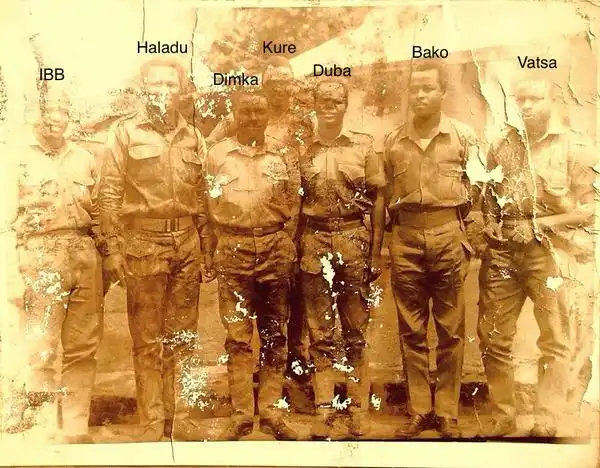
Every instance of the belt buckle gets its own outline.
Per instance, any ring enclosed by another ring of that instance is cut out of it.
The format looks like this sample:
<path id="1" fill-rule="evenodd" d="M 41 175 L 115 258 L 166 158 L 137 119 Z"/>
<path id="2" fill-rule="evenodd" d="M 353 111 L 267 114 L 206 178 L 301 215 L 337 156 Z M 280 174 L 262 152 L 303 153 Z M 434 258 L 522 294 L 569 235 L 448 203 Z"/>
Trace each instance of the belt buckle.
<path id="1" fill-rule="evenodd" d="M 179 229 L 179 219 L 177 218 L 174 218 L 166 220 L 166 230 L 167 232 L 171 232 L 178 231 Z"/>
<path id="2" fill-rule="evenodd" d="M 252 231 L 254 236 L 262 236 L 264 233 L 264 228 L 262 227 L 256 227 L 252 229 Z"/>
<path id="3" fill-rule="evenodd" d="M 329 230 L 332 231 L 339 231 L 340 229 L 340 219 L 338 218 L 328 218 L 327 222 Z"/>

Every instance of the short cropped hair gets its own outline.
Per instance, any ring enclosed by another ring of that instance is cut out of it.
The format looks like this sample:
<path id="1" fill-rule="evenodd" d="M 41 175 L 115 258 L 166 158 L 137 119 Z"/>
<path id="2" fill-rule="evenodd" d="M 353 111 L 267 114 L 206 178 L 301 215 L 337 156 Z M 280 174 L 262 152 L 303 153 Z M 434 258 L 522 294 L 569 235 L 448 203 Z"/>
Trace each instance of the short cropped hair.
<path id="1" fill-rule="evenodd" d="M 441 61 L 433 59 L 426 59 L 415 63 L 412 73 L 433 70 L 437 70 L 438 74 L 438 78 L 441 88 L 444 92 L 447 88 L 448 82 L 448 73 L 445 65 Z"/>
<path id="2" fill-rule="evenodd" d="M 344 99 L 346 103 L 348 102 L 349 92 L 348 88 L 345 82 L 337 79 L 332 78 L 330 79 L 326 79 L 318 82 L 314 88 L 313 93 L 313 97 L 316 102 L 319 90 L 323 85 L 328 84 L 332 84 L 342 88 L 344 93 Z"/>
<path id="3" fill-rule="evenodd" d="M 182 88 L 182 90 L 187 81 L 187 76 L 183 66 L 177 58 L 173 57 L 155 57 L 143 63 L 140 69 L 140 75 L 141 83 L 143 84 L 145 79 L 148 75 L 149 71 L 152 67 L 170 67 L 176 70 L 177 74 L 178 74 L 179 82 Z"/>

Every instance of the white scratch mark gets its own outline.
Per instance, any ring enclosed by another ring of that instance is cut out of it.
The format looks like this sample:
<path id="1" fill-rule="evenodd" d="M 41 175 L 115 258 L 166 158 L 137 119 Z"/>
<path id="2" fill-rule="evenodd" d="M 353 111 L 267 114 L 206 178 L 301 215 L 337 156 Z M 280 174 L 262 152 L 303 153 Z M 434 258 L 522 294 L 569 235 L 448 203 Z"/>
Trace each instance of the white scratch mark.
<path id="1" fill-rule="evenodd" d="M 382 398 L 373 393 L 371 396 L 371 403 L 375 410 L 380 410 L 381 408 Z"/>
<path id="2" fill-rule="evenodd" d="M 563 283 L 563 278 L 561 277 L 548 277 L 546 283 L 546 287 L 554 291 L 557 291 Z"/>

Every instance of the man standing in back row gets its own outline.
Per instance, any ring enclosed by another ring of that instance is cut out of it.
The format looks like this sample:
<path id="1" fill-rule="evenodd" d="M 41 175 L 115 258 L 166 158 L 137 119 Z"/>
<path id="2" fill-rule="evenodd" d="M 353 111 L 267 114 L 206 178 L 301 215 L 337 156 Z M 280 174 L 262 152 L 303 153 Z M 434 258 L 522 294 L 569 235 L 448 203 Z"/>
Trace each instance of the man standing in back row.
<path id="1" fill-rule="evenodd" d="M 502 138 L 493 145 L 488 156 L 488 169 L 493 170 L 501 165 L 504 176 L 502 181 L 487 186 L 484 198 L 485 231 L 488 241 L 480 272 L 480 313 L 478 330 L 482 355 L 494 411 L 492 425 L 486 429 L 486 435 L 493 437 L 509 435 L 517 429 L 514 389 L 514 372 L 511 355 L 516 324 L 527 296 L 534 302 L 534 314 L 541 331 L 537 344 L 540 349 L 537 401 L 535 408 L 535 424 L 530 435 L 537 437 L 554 437 L 557 433 L 559 416 L 563 413 L 567 397 L 571 354 L 569 340 L 570 312 L 580 308 L 584 314 L 579 316 L 577 354 L 590 350 L 592 343 L 590 309 L 575 295 L 581 287 L 574 286 L 573 273 L 564 268 L 576 260 L 584 262 L 593 255 L 592 235 L 584 230 L 593 220 L 595 195 L 593 186 L 595 157 L 582 137 L 567 129 L 553 113 L 552 92 L 548 80 L 524 79 L 516 84 L 516 99 L 521 111 L 524 130 L 509 126 Z M 561 251 L 572 258 L 561 261 Z M 498 204 L 498 199 L 509 200 L 503 207 Z M 581 399 L 582 390 L 575 398 Z M 582 369 L 580 361 L 577 373 Z"/>
<path id="2" fill-rule="evenodd" d="M 176 408 L 176 383 L 195 346 L 197 333 L 199 286 L 201 279 L 201 248 L 208 238 L 205 211 L 205 187 L 203 179 L 204 141 L 200 133 L 187 123 L 177 110 L 185 71 L 176 60 L 157 58 L 146 63 L 141 70 L 144 109 L 119 121 L 109 139 L 99 190 L 100 219 L 107 246 L 106 269 L 127 288 L 127 305 L 130 330 L 133 342 L 134 364 L 141 431 L 134 439 L 138 441 L 158 441 L 165 435 L 170 437 Z M 124 246 L 118 241 L 122 235 Z"/>
<path id="3" fill-rule="evenodd" d="M 418 62 L 410 75 L 409 101 L 414 117 L 387 136 L 384 145 L 384 161 L 387 179 L 387 205 L 393 224 L 390 252 L 392 261 L 391 282 L 398 315 L 399 328 L 408 381 L 410 422 L 398 435 L 402 437 L 413 437 L 429 427 L 436 427 L 444 438 L 459 438 L 458 415 L 465 332 L 464 283 L 471 253 L 463 223 L 472 203 L 469 182 L 464 172 L 469 154 L 477 151 L 475 133 L 470 127 L 444 115 L 441 110 L 447 84 L 445 70 L 438 61 Z M 433 407 L 429 376 L 429 349 L 427 343 L 430 298 L 433 302 L 432 313 L 438 338 L 435 401 Z"/>

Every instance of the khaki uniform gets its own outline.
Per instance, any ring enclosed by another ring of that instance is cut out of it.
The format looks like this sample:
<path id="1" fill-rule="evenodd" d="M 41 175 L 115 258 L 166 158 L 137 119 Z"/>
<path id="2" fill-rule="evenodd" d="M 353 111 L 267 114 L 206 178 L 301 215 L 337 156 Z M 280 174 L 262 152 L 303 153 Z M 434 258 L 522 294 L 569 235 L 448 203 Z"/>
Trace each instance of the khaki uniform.
<path id="1" fill-rule="evenodd" d="M 303 193 L 302 212 L 305 228 L 300 242 L 301 258 L 301 288 L 310 337 L 310 354 L 315 366 L 314 386 L 316 406 L 330 406 L 334 397 L 334 372 L 333 368 L 334 350 L 335 311 L 339 313 L 348 368 L 348 390 L 351 401 L 350 406 L 353 411 L 368 410 L 369 393 L 368 367 L 364 351 L 366 344 L 365 335 L 369 319 L 367 271 L 372 235 L 362 219 L 370 212 L 378 189 L 385 185 L 383 167 L 373 148 L 373 139 L 368 135 L 344 129 L 332 144 L 326 145 L 316 136 L 300 160 Z"/>
<path id="2" fill-rule="evenodd" d="M 227 138 L 210 148 L 207 159 L 208 201 L 210 217 L 219 235 L 214 261 L 219 283 L 219 309 L 223 325 L 227 331 L 225 346 L 228 356 L 228 374 L 234 417 L 248 420 L 254 415 L 252 346 L 253 320 L 257 321 L 260 340 L 260 359 L 258 408 L 261 416 L 274 409 L 281 397 L 285 364 L 287 359 L 286 332 L 290 303 L 290 284 L 296 258 L 295 247 L 291 236 L 294 232 L 299 204 L 299 176 L 293 161 L 298 159 L 291 149 L 282 146 L 275 140 L 267 138 L 264 145 L 255 148 L 241 145 L 233 138 Z"/>
<path id="3" fill-rule="evenodd" d="M 518 243 L 513 240 L 515 228 L 534 226 L 534 218 L 573 211 L 578 203 L 585 204 L 594 202 L 593 173 L 581 139 L 557 123 L 553 122 L 545 136 L 533 144 L 527 143 L 516 128 L 509 127 L 500 141 L 493 145 L 488 156 L 488 166 L 491 171 L 501 164 L 504 176 L 503 180 L 488 187 L 484 201 L 486 212 L 503 222 L 503 236 L 510 240 L 502 245 L 491 240 L 483 257 L 480 273 L 480 315 L 478 328 L 483 361 L 495 410 L 502 416 L 515 417 L 514 376 L 511 355 L 516 323 L 526 298 L 530 297 L 534 303 L 534 314 L 540 328 L 539 346 L 542 355 L 539 362 L 538 392 L 535 412 L 536 422 L 543 424 L 554 424 L 564 405 L 569 385 L 568 381 L 571 356 L 569 333 L 569 304 L 582 304 L 570 295 L 573 284 L 569 279 L 559 287 L 547 287 L 550 278 L 568 277 L 556 249 L 569 249 L 569 238 L 576 233 L 558 230 L 548 236 L 539 233 L 528 243 Z M 500 196 L 509 201 L 502 208 L 496 203 Z M 580 337 L 586 348 L 590 346 L 588 338 Z"/>
<path id="4" fill-rule="evenodd" d="M 131 274 L 127 279 L 127 302 L 130 330 L 133 342 L 133 355 L 140 421 L 144 426 L 173 421 L 177 397 L 187 406 L 184 395 L 176 395 L 189 365 L 197 342 L 199 284 L 201 280 L 201 254 L 198 230 L 205 222 L 205 189 L 202 166 L 205 158 L 205 147 L 203 137 L 180 116 L 174 131 L 170 135 L 160 129 L 143 113 L 137 113 L 122 120 L 113 128 L 107 146 L 99 192 L 102 231 L 106 238 L 107 254 L 122 252 Z M 125 245 L 118 243 L 121 235 Z"/>
<path id="5" fill-rule="evenodd" d="M 474 130 L 460 122 L 442 115 L 437 133 L 425 148 L 411 123 L 405 124 L 388 135 L 384 143 L 384 162 L 386 170 L 388 210 L 393 221 L 390 251 L 392 262 L 391 282 L 398 315 L 398 321 L 408 383 L 410 410 L 411 414 L 425 415 L 434 410 L 438 417 L 457 418 L 464 348 L 465 320 L 464 283 L 472 250 L 466 238 L 463 220 L 470 207 L 470 186 L 465 173 L 465 164 L 472 151 L 478 151 Z M 429 349 L 427 343 L 427 331 L 430 314 L 429 307 L 430 298 L 433 302 L 432 313 L 438 338 L 435 401 L 433 407 L 429 379 Z"/>
<path id="6" fill-rule="evenodd" d="M 63 428 L 68 435 L 87 434 L 91 395 L 96 369 L 96 352 L 102 335 L 102 280 L 100 258 L 91 232 L 98 220 L 94 188 L 97 176 L 93 155 L 71 142 L 56 155 L 50 155 L 32 134 L 22 149 L 19 178 L 19 205 L 15 228 L 17 235 L 19 263 L 25 287 L 24 304 L 24 319 L 29 365 L 26 387 L 27 392 L 55 394 L 60 390 L 65 393 L 62 399 Z M 64 348 L 60 386 L 56 380 L 55 367 L 59 343 Z"/>

